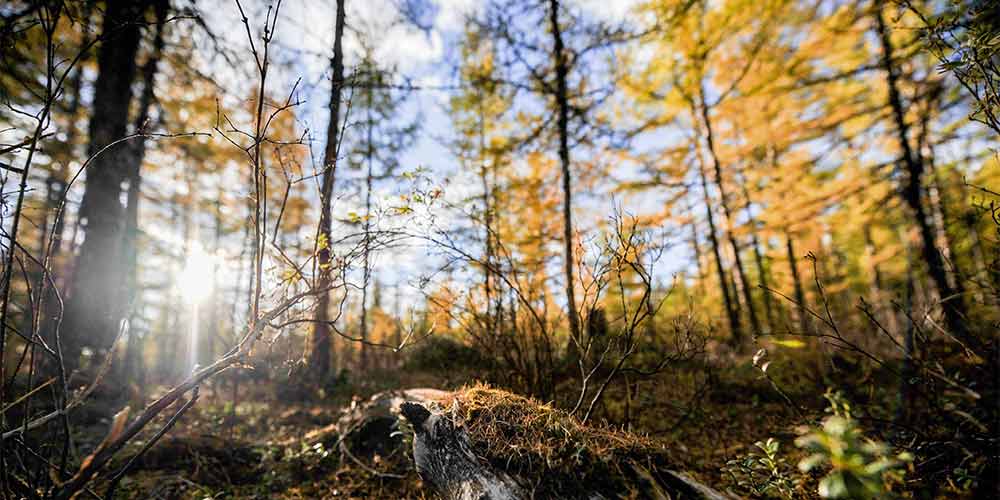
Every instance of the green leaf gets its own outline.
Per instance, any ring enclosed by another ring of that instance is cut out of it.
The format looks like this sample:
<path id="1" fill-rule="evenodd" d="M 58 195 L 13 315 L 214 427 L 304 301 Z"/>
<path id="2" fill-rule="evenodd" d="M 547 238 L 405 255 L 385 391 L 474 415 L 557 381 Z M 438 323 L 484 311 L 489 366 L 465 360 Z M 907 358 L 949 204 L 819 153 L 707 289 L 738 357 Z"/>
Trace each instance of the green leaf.
<path id="1" fill-rule="evenodd" d="M 835 472 L 823 478 L 819 484 L 819 493 L 822 498 L 845 498 L 848 494 L 848 490 L 843 476 L 841 473 Z"/>

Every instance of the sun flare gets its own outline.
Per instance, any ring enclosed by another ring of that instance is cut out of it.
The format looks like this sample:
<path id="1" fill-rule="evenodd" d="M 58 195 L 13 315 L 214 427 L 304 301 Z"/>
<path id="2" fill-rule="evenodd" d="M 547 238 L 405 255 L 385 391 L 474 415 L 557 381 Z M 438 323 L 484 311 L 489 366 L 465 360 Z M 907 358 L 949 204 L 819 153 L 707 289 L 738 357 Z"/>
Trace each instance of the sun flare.
<path id="1" fill-rule="evenodd" d="M 212 275 L 213 271 L 218 264 L 217 258 L 212 254 L 206 251 L 198 244 L 194 244 L 190 250 L 184 266 L 177 278 L 177 289 L 186 302 L 195 303 L 201 302 L 208 298 L 213 290 Z"/>

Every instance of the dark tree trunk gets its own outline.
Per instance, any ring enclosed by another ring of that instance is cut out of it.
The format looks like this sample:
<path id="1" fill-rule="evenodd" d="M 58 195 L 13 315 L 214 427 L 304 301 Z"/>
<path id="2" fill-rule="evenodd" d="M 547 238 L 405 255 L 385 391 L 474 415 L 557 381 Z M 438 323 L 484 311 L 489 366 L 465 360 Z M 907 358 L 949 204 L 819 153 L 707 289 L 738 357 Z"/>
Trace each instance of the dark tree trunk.
<path id="1" fill-rule="evenodd" d="M 493 194 L 489 176 L 490 171 L 487 167 L 486 158 L 485 118 L 483 97 L 480 92 L 478 104 L 478 113 L 480 168 L 480 179 L 482 184 L 484 209 L 483 215 L 484 233 L 484 291 L 486 306 L 486 334 L 485 339 L 488 345 L 495 350 L 496 344 L 496 327 L 499 322 L 494 308 L 493 291 L 494 253 L 493 240 Z"/>
<path id="2" fill-rule="evenodd" d="M 729 201 L 723 178 L 721 164 L 716 149 L 714 138 L 714 134 L 704 90 L 700 88 L 699 92 L 701 117 L 705 128 L 705 135 L 707 146 L 712 162 L 715 182 L 719 190 L 721 203 L 726 221 L 727 229 L 726 234 L 734 256 L 734 263 L 738 276 L 754 334 L 759 334 L 761 330 L 748 279 L 743 265 L 739 246 L 734 235 L 734 228 L 735 220 L 729 205 Z"/>
<path id="3" fill-rule="evenodd" d="M 887 329 L 894 334 L 898 331 L 898 324 L 895 311 L 893 310 L 889 301 L 885 300 L 885 279 L 879 266 L 876 262 L 871 262 L 872 279 L 871 288 L 872 301 L 878 309 L 889 309 L 882 315 L 886 324 Z M 870 224 L 865 224 L 863 230 L 866 247 L 866 253 L 870 260 L 874 258 L 876 249 L 873 238 Z"/>
<path id="4" fill-rule="evenodd" d="M 950 272 L 946 273 L 949 285 L 956 289 L 963 289 L 963 280 L 966 275 L 962 270 L 957 259 L 958 253 L 948 233 L 947 224 L 949 220 L 947 194 L 936 166 L 934 145 L 930 136 L 929 125 L 932 109 L 940 105 L 940 95 L 944 88 L 939 85 L 933 85 L 928 92 L 930 94 L 919 121 L 919 129 L 917 135 L 917 147 L 915 153 L 925 165 L 930 179 L 930 183 L 926 192 L 927 202 L 931 212 L 931 218 L 937 239 L 936 246 L 941 249 L 944 262 L 951 267 Z"/>
<path id="5" fill-rule="evenodd" d="M 968 330 L 965 324 L 965 314 L 966 310 L 963 286 L 959 281 L 954 288 L 949 283 L 944 261 L 936 245 L 934 229 L 929 222 L 923 198 L 922 176 L 924 172 L 924 164 L 921 157 L 915 153 L 911 147 L 908 136 L 909 125 L 906 123 L 904 105 L 898 88 L 899 70 L 893 59 L 893 50 L 889 32 L 884 19 L 881 2 L 875 8 L 876 28 L 882 47 L 882 67 L 886 74 L 888 90 L 888 103 L 892 111 L 892 115 L 902 156 L 900 160 L 907 173 L 907 177 L 900 191 L 900 195 L 913 212 L 921 240 L 921 253 L 928 266 L 928 270 L 940 297 L 946 323 L 951 334 L 967 348 L 988 360 L 988 355 L 982 342 Z"/>
<path id="6" fill-rule="evenodd" d="M 68 365 L 75 366 L 84 347 L 93 347 L 97 353 L 108 349 L 119 327 L 121 308 L 116 304 L 117 290 L 123 271 L 120 261 L 120 248 L 124 226 L 124 212 L 120 197 L 131 154 L 128 145 L 118 144 L 96 156 L 88 168 L 86 176 L 86 187 L 79 214 L 84 223 L 85 235 L 74 268 L 75 274 L 67 296 L 66 324 L 63 329 L 65 359 Z M 98 75 L 94 90 L 93 111 L 90 122 L 88 156 L 92 157 L 109 145 L 125 136 L 132 97 L 131 85 L 136 75 L 136 57 L 141 35 L 139 26 L 146 3 L 127 0 L 109 0 L 106 4 L 101 46 L 98 52 Z"/>
<path id="7" fill-rule="evenodd" d="M 566 58 L 559 18 L 560 5 L 558 0 L 549 0 L 549 17 L 553 46 L 554 67 L 556 80 L 555 99 L 557 108 L 558 150 L 562 176 L 563 204 L 564 272 L 566 282 L 567 312 L 569 319 L 570 333 L 573 339 L 580 340 L 580 326 L 575 297 L 573 236 L 572 219 L 572 190 L 571 163 L 569 147 L 569 102 L 567 86 L 567 80 L 569 69 Z M 567 345 L 572 345 L 572 341 Z"/>
<path id="8" fill-rule="evenodd" d="M 697 276 L 696 286 L 700 290 L 703 288 L 702 284 L 706 277 L 706 273 L 703 269 L 702 254 L 701 245 L 699 241 L 698 224 L 693 215 L 695 207 L 691 204 L 688 208 L 688 212 L 692 213 L 692 220 L 690 225 L 691 229 L 691 241 L 695 259 Z"/>
<path id="9" fill-rule="evenodd" d="M 895 417 L 896 422 L 906 425 L 910 421 L 913 396 L 914 392 L 911 382 L 914 376 L 914 362 L 915 350 L 914 335 L 916 326 L 911 317 L 907 317 L 907 325 L 904 331 L 904 340 L 903 344 L 904 354 L 901 370 L 898 405 Z M 914 269 L 914 261 L 910 247 L 905 240 L 901 238 L 906 258 L 906 284 L 904 302 L 905 312 L 913 311 L 915 290 Z"/>
<path id="10" fill-rule="evenodd" d="M 730 331 L 733 343 L 739 343 L 742 339 L 742 331 L 738 309 L 731 296 L 728 284 L 728 278 L 723 265 L 711 201 L 708 189 L 707 177 L 700 153 L 695 151 L 699 167 L 698 171 L 701 184 L 707 221 L 709 226 L 709 239 L 716 266 L 719 282 L 730 327 Z"/>
<path id="11" fill-rule="evenodd" d="M 798 260 L 795 254 L 794 246 L 792 238 L 790 234 L 786 234 L 786 241 L 787 255 L 793 280 L 795 299 L 798 304 L 797 315 L 799 323 L 800 334 L 806 334 L 810 333 L 808 318 L 805 309 L 807 307 L 803 285 L 798 270 Z"/>
<path id="12" fill-rule="evenodd" d="M 82 99 L 83 77 L 84 69 L 91 55 L 91 50 L 88 46 L 92 43 L 91 32 L 91 22 L 93 6 L 91 2 L 85 2 L 81 19 L 83 36 L 81 42 L 81 48 L 84 49 L 70 82 L 69 88 L 67 92 L 70 102 L 67 112 L 70 122 L 66 132 L 66 144 L 70 157 L 74 156 L 77 139 L 80 131 L 77 120 Z M 54 263 L 56 258 L 61 253 L 63 236 L 65 229 L 65 214 L 53 223 L 51 249 L 51 258 Z M 58 195 L 58 199 L 50 195 L 50 200 L 60 199 L 64 196 L 68 177 L 68 169 L 63 167 L 51 172 L 49 186 L 60 186 L 60 192 L 51 194 Z"/>
<path id="13" fill-rule="evenodd" d="M 125 215 L 125 230 L 121 248 L 125 267 L 119 304 L 122 308 L 122 317 L 130 317 L 138 299 L 138 240 L 139 234 L 138 217 L 141 189 L 141 166 L 144 160 L 146 146 L 144 138 L 136 138 L 129 144 L 132 155 L 129 161 L 127 176 L 128 185 Z M 134 132 L 146 130 L 150 114 L 150 110 L 155 100 L 155 80 L 164 45 L 164 25 L 169 7 L 167 0 L 158 0 L 154 6 L 156 14 L 156 26 L 151 52 L 142 69 L 143 86 L 138 105 L 139 112 L 134 123 Z M 127 380 L 134 381 L 138 387 L 143 387 L 140 361 L 142 349 L 136 329 L 130 329 L 123 372 Z"/>
<path id="14" fill-rule="evenodd" d="M 332 62 L 332 86 L 329 106 L 330 118 L 328 125 L 323 160 L 323 171 L 321 193 L 321 209 L 319 227 L 319 237 L 325 244 L 320 245 L 318 259 L 318 279 L 316 285 L 321 291 L 318 297 L 314 320 L 313 329 L 309 337 L 307 349 L 310 368 L 315 379 L 322 380 L 328 376 L 331 366 L 331 338 L 329 322 L 330 292 L 326 289 L 330 284 L 331 252 L 329 246 L 331 242 L 331 201 L 335 179 L 339 144 L 340 107 L 344 76 L 342 41 L 345 23 L 345 4 L 347 0 L 337 0 L 334 46 L 334 52 Z"/>
<path id="15" fill-rule="evenodd" d="M 367 131 L 366 158 L 367 168 L 365 180 L 365 208 L 363 254 L 363 278 L 362 287 L 360 344 L 359 349 L 359 369 L 362 373 L 368 369 L 368 293 L 372 273 L 370 256 L 371 248 L 371 225 L 370 221 L 372 204 L 371 198 L 374 178 L 373 173 L 373 158 L 375 154 L 373 140 L 374 119 L 372 115 L 373 97 L 373 85 L 368 85 L 366 90 L 368 115 L 366 122 Z"/>
<path id="16" fill-rule="evenodd" d="M 765 265 L 760 240 L 757 233 L 757 222 L 752 213 L 752 202 L 745 181 L 743 187 L 743 194 L 746 201 L 746 212 L 748 219 L 748 223 L 751 231 L 753 250 L 756 265 L 758 272 L 758 277 L 761 287 L 766 290 L 770 287 L 769 282 L 768 270 Z M 765 310 L 765 313 L 769 329 L 773 332 L 776 322 L 774 314 L 773 300 L 770 293 L 766 292 L 763 294 Z"/>

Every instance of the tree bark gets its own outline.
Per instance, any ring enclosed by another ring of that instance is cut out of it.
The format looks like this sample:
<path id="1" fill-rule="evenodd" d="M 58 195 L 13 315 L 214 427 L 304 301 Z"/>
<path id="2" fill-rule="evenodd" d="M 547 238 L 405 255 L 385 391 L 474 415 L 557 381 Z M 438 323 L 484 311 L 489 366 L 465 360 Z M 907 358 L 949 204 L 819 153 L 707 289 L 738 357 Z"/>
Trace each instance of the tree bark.
<path id="1" fill-rule="evenodd" d="M 560 5 L 558 0 L 549 0 L 549 18 L 554 47 L 553 52 L 556 81 L 555 98 L 557 109 L 558 148 L 562 177 L 563 203 L 564 272 L 566 283 L 567 312 L 569 319 L 570 333 L 573 339 L 580 340 L 580 326 L 575 297 L 573 236 L 572 219 L 572 190 L 571 163 L 569 147 L 569 103 L 567 87 L 568 67 L 559 19 L 559 11 Z M 568 345 L 572 345 L 572 339 Z"/>
<path id="2" fill-rule="evenodd" d="M 129 147 L 118 143 L 97 156 L 87 169 L 85 190 L 79 215 L 84 222 L 85 237 L 74 267 L 75 274 L 67 296 L 66 324 L 64 330 L 65 360 L 68 366 L 76 366 L 83 347 L 93 347 L 98 353 L 107 349 L 118 329 L 121 311 L 116 303 L 117 289 L 123 269 L 120 262 L 124 215 L 120 198 L 123 181 L 129 161 Z M 136 75 L 136 55 L 139 48 L 141 17 L 147 3 L 124 0 L 109 0 L 106 4 L 101 46 L 98 52 L 98 76 L 95 84 L 92 115 L 90 122 L 88 156 L 93 157 L 104 148 L 125 136 L 132 97 L 131 85 Z"/>
<path id="3" fill-rule="evenodd" d="M 323 171 L 321 193 L 321 209 L 319 225 L 319 237 L 322 243 L 319 247 L 317 288 L 323 291 L 319 294 L 314 319 L 313 329 L 309 337 L 307 349 L 309 363 L 313 376 L 317 381 L 325 379 L 329 374 L 331 366 L 331 338 L 329 320 L 330 292 L 326 289 L 330 284 L 331 252 L 329 246 L 331 242 L 331 200 L 335 180 L 339 142 L 340 110 L 344 76 L 342 41 L 345 23 L 345 4 L 347 0 L 337 0 L 334 43 L 334 52 L 332 62 L 332 85 L 329 106 L 330 118 L 327 130 L 323 161 Z"/>
<path id="4" fill-rule="evenodd" d="M 83 34 L 80 47 L 84 50 L 71 79 L 67 94 L 70 100 L 70 104 L 67 113 L 69 117 L 69 125 L 66 131 L 66 144 L 71 158 L 74 154 L 77 138 L 80 132 L 77 119 L 82 99 L 83 75 L 87 61 L 90 59 L 92 50 L 89 46 L 92 41 L 91 35 L 93 6 L 91 2 L 85 2 L 81 19 L 81 30 Z M 65 214 L 55 222 L 52 232 L 51 251 L 51 259 L 54 263 L 57 256 L 61 253 L 63 236 L 65 229 Z M 50 173 L 51 182 L 57 183 L 63 189 L 58 194 L 59 198 L 49 198 L 53 199 L 60 199 L 64 196 L 68 178 L 68 169 L 64 167 Z"/>
<path id="5" fill-rule="evenodd" d="M 451 419 L 439 414 L 433 414 L 419 403 L 403 402 L 400 408 L 401 412 L 413 426 L 415 433 L 413 444 L 414 461 L 421 477 L 429 481 L 446 500 L 512 500 L 529 498 L 525 492 L 512 478 L 502 471 L 496 471 L 480 462 L 473 452 L 468 436 L 462 428 L 455 426 Z"/>
<path id="6" fill-rule="evenodd" d="M 926 104 L 920 115 L 917 137 L 917 147 L 915 153 L 925 165 L 930 181 L 926 194 L 931 214 L 931 221 L 936 234 L 936 246 L 941 250 L 944 263 L 951 266 L 950 272 L 946 273 L 946 277 L 950 286 L 960 290 L 964 290 L 963 281 L 967 275 L 963 272 L 957 259 L 958 253 L 948 233 L 947 223 L 949 219 L 947 194 L 936 166 L 934 145 L 930 136 L 929 123 L 931 119 L 932 110 L 940 104 L 940 95 L 943 90 L 942 86 L 932 84 Z"/>
<path id="7" fill-rule="evenodd" d="M 703 283 L 706 277 L 705 271 L 703 270 L 702 253 L 701 245 L 699 241 L 699 236 L 697 222 L 692 215 L 692 219 L 690 224 L 691 230 L 691 241 L 695 259 L 697 276 L 696 286 L 699 292 L 703 290 Z M 693 214 L 695 208 L 693 203 L 688 206 L 687 211 Z"/>

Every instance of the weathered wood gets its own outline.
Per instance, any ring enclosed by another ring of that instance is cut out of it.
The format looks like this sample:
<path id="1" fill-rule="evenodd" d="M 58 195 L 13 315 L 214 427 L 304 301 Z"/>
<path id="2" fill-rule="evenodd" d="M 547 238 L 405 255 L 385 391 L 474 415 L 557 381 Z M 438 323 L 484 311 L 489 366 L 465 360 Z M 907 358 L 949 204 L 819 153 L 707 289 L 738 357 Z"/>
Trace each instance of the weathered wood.
<path id="1" fill-rule="evenodd" d="M 441 414 L 432 413 L 421 404 L 406 402 L 401 405 L 400 411 L 414 427 L 414 460 L 421 477 L 429 482 L 447 500 L 515 500 L 528 498 L 523 489 L 507 474 L 484 465 L 474 454 L 468 437 L 463 429 L 454 425 L 452 420 Z"/>

